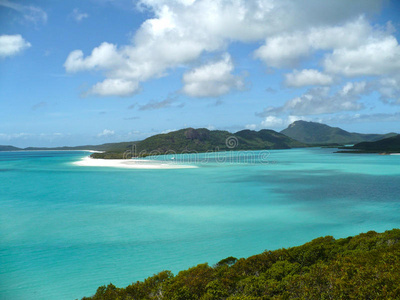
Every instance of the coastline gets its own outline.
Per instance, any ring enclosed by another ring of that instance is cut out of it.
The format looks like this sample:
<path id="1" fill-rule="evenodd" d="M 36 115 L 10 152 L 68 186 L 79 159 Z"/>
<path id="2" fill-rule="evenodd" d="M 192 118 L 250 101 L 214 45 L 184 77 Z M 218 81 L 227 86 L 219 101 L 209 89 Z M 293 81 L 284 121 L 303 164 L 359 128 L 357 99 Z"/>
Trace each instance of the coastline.
<path id="1" fill-rule="evenodd" d="M 23 150 L 12 150 L 0 151 L 1 152 L 73 152 L 71 151 L 78 152 L 82 152 L 99 153 L 103 153 L 106 151 L 90 150 L 78 150 L 74 149 L 72 150 L 52 149 L 31 149 L 27 150 L 21 149 Z"/>
<path id="2" fill-rule="evenodd" d="M 87 156 L 78 161 L 71 163 L 76 166 L 91 167 L 112 167 L 116 168 L 139 169 L 179 169 L 198 168 L 197 166 L 189 165 L 178 164 L 173 162 L 165 162 L 150 160 L 145 160 L 123 159 L 96 159 L 89 157 L 91 156 Z"/>

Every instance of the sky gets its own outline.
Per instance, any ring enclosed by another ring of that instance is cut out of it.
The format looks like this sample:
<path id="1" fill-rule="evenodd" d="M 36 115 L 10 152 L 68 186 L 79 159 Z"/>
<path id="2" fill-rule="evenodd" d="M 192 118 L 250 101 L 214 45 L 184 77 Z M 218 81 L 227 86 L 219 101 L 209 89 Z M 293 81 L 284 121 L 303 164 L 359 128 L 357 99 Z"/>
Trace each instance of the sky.
<path id="1" fill-rule="evenodd" d="M 69 146 L 140 140 L 152 135 L 190 127 L 236 131 L 244 129 L 258 130 L 266 128 L 280 131 L 296 120 L 320 122 L 354 132 L 369 133 L 400 132 L 400 0 L 190 0 L 24 0 L 0 0 L 0 145 L 29 146 Z"/>

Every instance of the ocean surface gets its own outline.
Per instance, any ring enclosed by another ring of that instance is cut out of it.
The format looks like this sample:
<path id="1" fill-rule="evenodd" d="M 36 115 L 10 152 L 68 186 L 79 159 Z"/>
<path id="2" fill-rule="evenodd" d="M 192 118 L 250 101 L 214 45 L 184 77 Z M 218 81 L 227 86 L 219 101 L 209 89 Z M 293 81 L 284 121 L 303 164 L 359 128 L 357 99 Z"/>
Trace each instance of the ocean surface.
<path id="1" fill-rule="evenodd" d="M 340 238 L 372 230 L 380 232 L 400 227 L 400 156 L 334 154 L 335 149 L 315 149 L 282 150 L 181 155 L 153 158 L 199 166 L 194 169 L 170 169 L 158 170 L 126 169 L 76 166 L 71 163 L 90 154 L 86 152 L 0 152 L 0 300 L 34 299 L 53 300 L 75 299 L 94 294 L 98 286 L 110 283 L 122 287 L 164 270 L 178 271 L 207 261 L 211 266 L 227 256 L 246 257 L 268 250 L 299 245 L 319 236 L 331 235 Z"/>

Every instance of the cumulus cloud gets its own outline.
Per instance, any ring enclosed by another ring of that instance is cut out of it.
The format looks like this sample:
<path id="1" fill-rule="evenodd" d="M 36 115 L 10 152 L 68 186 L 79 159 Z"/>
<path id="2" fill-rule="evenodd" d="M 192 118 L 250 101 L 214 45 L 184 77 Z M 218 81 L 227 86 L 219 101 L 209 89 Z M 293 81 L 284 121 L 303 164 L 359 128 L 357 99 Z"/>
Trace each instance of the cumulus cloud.
<path id="1" fill-rule="evenodd" d="M 298 87 L 314 85 L 331 85 L 333 82 L 333 77 L 329 75 L 321 73 L 317 70 L 311 69 L 305 69 L 300 71 L 295 70 L 291 73 L 285 75 L 285 85 L 293 87 Z"/>
<path id="2" fill-rule="evenodd" d="M 400 67 L 400 46 L 397 40 L 391 33 L 390 24 L 385 28 L 370 25 L 364 17 L 360 17 L 355 20 L 338 26 L 327 26 L 313 27 L 306 30 L 280 34 L 267 38 L 265 44 L 255 51 L 255 57 L 265 62 L 268 66 L 277 68 L 294 66 L 300 61 L 316 51 L 322 50 L 326 52 L 321 62 L 324 69 L 324 74 L 317 70 L 309 70 L 295 71 L 285 76 L 285 82 L 287 86 L 299 87 L 310 85 L 331 85 L 333 81 L 333 75 L 350 77 L 363 76 L 388 76 L 399 73 Z"/>
<path id="3" fill-rule="evenodd" d="M 307 120 L 309 119 L 303 116 L 298 116 L 290 115 L 282 117 L 278 117 L 273 115 L 269 115 L 264 117 L 260 124 L 249 124 L 245 126 L 248 129 L 253 130 L 265 128 L 277 129 L 281 129 L 287 127 L 287 126 L 295 121 L 300 120 Z"/>
<path id="4" fill-rule="evenodd" d="M 67 72 L 74 72 L 92 70 L 111 70 L 119 67 L 123 64 L 123 60 L 122 56 L 118 51 L 116 46 L 110 43 L 104 42 L 98 47 L 94 48 L 90 56 L 84 58 L 84 53 L 80 50 L 76 50 L 70 53 L 64 65 Z"/>
<path id="5" fill-rule="evenodd" d="M 110 96 L 128 96 L 132 95 L 137 92 L 138 88 L 138 82 L 121 79 L 107 79 L 102 82 L 96 84 L 88 91 L 87 95 Z"/>
<path id="6" fill-rule="evenodd" d="M 0 38 L 0 57 L 4 57 L 11 56 L 15 55 L 32 46 L 31 45 L 31 44 L 23 39 L 21 35 L 1 35 Z"/>
<path id="7" fill-rule="evenodd" d="M 308 55 L 315 47 L 329 47 L 322 44 L 332 43 L 337 36 L 328 42 L 319 37 L 315 38 L 320 46 L 312 46 L 302 41 L 303 34 L 292 34 L 282 35 L 283 32 L 303 31 L 310 27 L 329 26 L 334 23 L 347 21 L 360 13 L 378 11 L 381 1 L 369 0 L 354 0 L 349 3 L 335 0 L 311 1 L 283 0 L 279 1 L 267 0 L 250 1 L 240 0 L 217 1 L 213 0 L 143 0 L 136 6 L 154 16 L 145 21 L 136 32 L 130 44 L 118 47 L 108 43 L 104 43 L 97 47 L 86 58 L 81 50 L 75 50 L 70 53 L 64 65 L 67 72 L 94 70 L 102 71 L 107 80 L 130 81 L 132 86 L 139 86 L 141 82 L 167 75 L 173 69 L 191 64 L 203 54 L 226 50 L 227 46 L 233 42 L 257 42 L 267 39 L 265 44 L 255 55 L 274 66 L 295 62 L 300 57 Z M 185 77 L 191 85 L 185 85 L 184 91 L 196 97 L 221 95 L 240 84 L 231 77 L 222 81 L 223 86 L 213 93 L 209 92 L 200 93 L 194 82 L 193 73 Z M 113 89 L 102 94 L 119 96 L 132 91 Z M 314 32 L 309 38 L 311 40 L 318 34 Z M 326 11 L 326 5 L 331 8 Z"/>
<path id="8" fill-rule="evenodd" d="M 311 51 L 311 48 L 309 44 L 307 44 L 305 37 L 301 34 L 291 34 L 293 35 L 280 36 L 272 37 L 267 39 L 266 44 L 257 49 L 254 54 L 256 58 L 263 60 L 268 66 L 277 68 L 282 67 L 288 67 L 292 66 L 297 65 L 300 59 L 304 58 L 310 55 Z"/>
<path id="9" fill-rule="evenodd" d="M 262 126 L 265 127 L 270 128 L 282 127 L 284 123 L 284 120 L 275 116 L 267 116 L 261 123 Z"/>
<path id="10" fill-rule="evenodd" d="M 268 66 L 279 68 L 280 67 L 291 67 L 296 65 L 300 60 L 305 58 L 314 52 L 318 50 L 347 49 L 353 49 L 364 45 L 368 39 L 372 37 L 379 38 L 384 34 L 381 30 L 375 30 L 367 21 L 364 17 L 360 17 L 355 20 L 350 21 L 343 25 L 312 27 L 302 31 L 298 30 L 290 33 L 280 33 L 267 38 L 265 44 L 255 51 L 255 57 L 260 59 L 265 62 Z"/>
<path id="11" fill-rule="evenodd" d="M 288 115 L 290 116 L 280 118 L 275 116 L 267 116 L 261 123 L 261 127 L 264 128 L 282 128 L 286 127 L 290 124 L 298 120 L 307 120 L 307 118 L 300 116 Z"/>
<path id="12" fill-rule="evenodd" d="M 244 87 L 244 83 L 242 78 L 234 75 L 231 73 L 234 68 L 231 58 L 228 54 L 225 54 L 222 60 L 201 66 L 184 74 L 183 79 L 184 84 L 183 91 L 186 94 L 193 97 L 216 97 L 228 93 L 233 89 L 240 89 Z"/>
<path id="13" fill-rule="evenodd" d="M 356 48 L 352 49 L 344 48 L 335 49 L 332 54 L 328 55 L 324 62 L 324 66 L 327 72 L 345 75 L 346 76 L 379 75 L 398 73 L 400 69 L 400 46 L 394 36 L 388 36 L 383 38 L 370 40 Z"/>

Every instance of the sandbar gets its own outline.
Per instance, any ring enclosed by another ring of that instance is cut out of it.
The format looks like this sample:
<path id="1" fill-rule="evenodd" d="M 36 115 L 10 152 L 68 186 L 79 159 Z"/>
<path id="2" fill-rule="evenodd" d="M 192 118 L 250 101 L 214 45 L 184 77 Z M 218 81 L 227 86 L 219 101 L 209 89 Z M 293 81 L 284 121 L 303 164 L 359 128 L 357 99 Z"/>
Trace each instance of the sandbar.
<path id="1" fill-rule="evenodd" d="M 112 167 L 117 168 L 140 169 L 176 169 L 197 168 L 197 166 L 180 164 L 175 162 L 168 162 L 152 160 L 134 159 L 95 159 L 88 156 L 83 158 L 79 161 L 73 162 L 73 164 L 77 166 L 96 167 Z"/>

